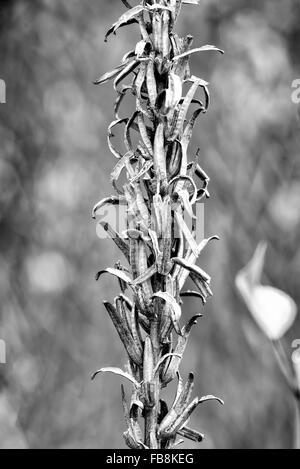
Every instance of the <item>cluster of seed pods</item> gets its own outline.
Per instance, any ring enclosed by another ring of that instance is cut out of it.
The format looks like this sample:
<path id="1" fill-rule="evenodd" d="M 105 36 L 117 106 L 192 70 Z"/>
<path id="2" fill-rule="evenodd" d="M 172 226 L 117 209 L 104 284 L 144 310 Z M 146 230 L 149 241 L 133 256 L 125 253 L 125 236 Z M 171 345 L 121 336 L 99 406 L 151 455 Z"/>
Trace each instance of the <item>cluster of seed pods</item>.
<path id="1" fill-rule="evenodd" d="M 189 59 L 192 54 L 210 50 L 222 52 L 214 46 L 208 45 L 193 49 L 191 35 L 180 39 L 173 29 L 183 4 L 198 4 L 199 0 L 145 0 L 134 6 L 122 0 L 127 10 L 109 29 L 105 39 L 121 27 L 136 24 L 140 27 L 141 37 L 135 48 L 124 56 L 120 65 L 94 82 L 99 85 L 112 79 L 117 96 L 114 108 L 115 117 L 108 129 L 108 146 L 117 161 L 110 177 L 116 194 L 99 201 L 92 210 L 95 219 L 104 206 L 126 206 L 127 228 L 121 234 L 105 220 L 99 222 L 124 255 L 126 266 L 117 261 L 113 268 L 107 268 L 97 273 L 97 281 L 103 273 L 115 276 L 119 282 L 121 293 L 112 303 L 103 302 L 128 355 L 127 368 L 101 368 L 93 377 L 103 372 L 111 372 L 126 378 L 133 388 L 129 404 L 122 386 L 122 398 L 127 429 L 123 435 L 127 444 L 132 449 L 169 449 L 180 443 L 180 437 L 201 442 L 203 435 L 187 426 L 189 418 L 197 406 L 208 400 L 223 401 L 213 396 L 191 399 L 195 377 L 191 372 L 185 384 L 181 377 L 179 367 L 192 327 L 201 315 L 193 316 L 183 328 L 181 322 L 183 297 L 196 296 L 204 304 L 211 295 L 210 276 L 195 264 L 201 253 L 214 237 L 197 241 L 196 204 L 209 197 L 208 186 L 209 178 L 199 164 L 199 154 L 189 163 L 188 149 L 196 119 L 207 111 L 209 104 L 208 83 L 190 73 Z M 119 115 L 124 96 L 129 93 L 135 98 L 135 111 L 128 119 Z M 177 393 L 171 406 L 160 398 L 161 389 L 177 379 Z M 124 127 L 124 151 L 115 147 L 113 130 L 120 126 Z M 184 285 L 188 277 L 195 283 L 195 291 L 183 291 Z M 123 172 L 126 176 L 126 183 L 121 185 L 117 182 Z M 140 427 L 142 418 L 146 421 L 144 431 Z M 191 223 L 185 222 L 188 216 Z"/>

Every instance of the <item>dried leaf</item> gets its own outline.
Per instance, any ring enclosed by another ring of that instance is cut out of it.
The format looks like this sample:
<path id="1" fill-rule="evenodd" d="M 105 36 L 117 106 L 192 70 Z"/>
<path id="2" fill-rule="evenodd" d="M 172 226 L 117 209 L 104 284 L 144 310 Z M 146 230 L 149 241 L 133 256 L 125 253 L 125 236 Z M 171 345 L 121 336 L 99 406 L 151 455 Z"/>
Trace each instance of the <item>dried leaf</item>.
<path id="1" fill-rule="evenodd" d="M 181 335 L 181 330 L 179 325 L 179 321 L 181 317 L 181 308 L 179 304 L 176 301 L 169 293 L 160 291 L 154 294 L 153 297 L 160 298 L 164 300 L 168 305 L 170 308 L 170 314 L 174 328 L 178 335 Z"/>
<path id="2" fill-rule="evenodd" d="M 93 380 L 101 373 L 112 373 L 116 375 L 120 376 L 126 379 L 132 383 L 136 388 L 139 388 L 140 385 L 139 384 L 130 374 L 123 371 L 122 369 L 113 367 L 105 367 L 103 368 L 102 368 L 93 374 L 92 379 Z"/>
<path id="3" fill-rule="evenodd" d="M 107 41 L 107 39 L 111 34 L 115 34 L 116 32 L 121 26 L 130 24 L 130 21 L 135 20 L 138 15 L 146 8 L 140 5 L 137 5 L 129 10 L 120 17 L 112 26 L 108 31 L 105 36 L 105 41 Z"/>
<path id="4" fill-rule="evenodd" d="M 174 57 L 172 61 L 176 61 L 183 58 L 195 53 L 207 51 L 216 51 L 222 53 L 220 54 L 224 54 L 224 51 L 212 45 L 207 45 L 187 51 L 181 54 Z"/>
<path id="5" fill-rule="evenodd" d="M 185 438 L 195 442 L 202 442 L 204 439 L 204 435 L 194 430 L 187 427 L 184 427 L 178 431 L 177 434 L 184 437 Z"/>
<path id="6" fill-rule="evenodd" d="M 179 358 L 180 359 L 182 359 L 182 355 L 181 354 L 173 353 L 167 353 L 160 359 L 155 368 L 153 372 L 154 375 L 158 372 L 161 366 L 164 362 L 167 359 L 175 356 Z"/>
<path id="7" fill-rule="evenodd" d="M 177 135 L 182 135 L 184 121 L 185 121 L 187 113 L 192 101 L 199 86 L 208 85 L 208 83 L 198 78 L 194 77 L 193 77 L 189 80 L 193 82 L 193 83 L 184 100 L 183 104 L 181 105 L 175 129 L 174 130 L 173 135 L 170 136 L 170 140 L 173 141 L 179 136 Z"/>
<path id="8" fill-rule="evenodd" d="M 166 161 L 164 137 L 164 125 L 162 121 L 158 126 L 155 134 L 154 145 L 154 169 L 156 173 L 159 182 L 165 189 L 167 185 L 167 178 Z"/>
<path id="9" fill-rule="evenodd" d="M 124 5 L 129 9 L 133 8 L 132 7 L 127 0 L 121 0 Z M 194 0 L 190 0 L 188 1 L 192 1 Z"/>
<path id="10" fill-rule="evenodd" d="M 181 334 L 178 338 L 176 346 L 174 352 L 180 355 L 183 355 L 186 348 L 190 333 L 193 326 L 197 324 L 197 320 L 201 317 L 201 313 L 191 318 L 190 320 L 182 330 Z M 163 375 L 163 381 L 164 385 L 165 385 L 172 381 L 178 372 L 178 369 L 180 361 L 177 357 L 173 357 Z"/>
<path id="11" fill-rule="evenodd" d="M 121 70 L 123 70 L 125 66 L 125 64 L 122 64 L 120 65 L 111 71 L 106 73 L 96 80 L 94 82 L 95 86 L 96 85 L 102 84 L 108 81 L 117 77 Z"/>
<path id="12" fill-rule="evenodd" d="M 211 280 L 211 277 L 198 266 L 194 264 L 192 264 L 183 259 L 179 258 L 172 258 L 172 261 L 188 270 L 188 271 L 193 273 L 201 279 L 209 284 Z"/>
<path id="13" fill-rule="evenodd" d="M 118 311 L 115 306 L 108 302 L 104 302 L 104 305 L 113 323 L 126 350 L 129 357 L 137 366 L 141 365 L 143 360 L 142 353 L 142 349 L 141 344 L 134 341 L 130 330 L 127 323 L 124 319 L 123 311 L 119 310 L 120 306 L 120 302 L 116 298 L 116 306 L 118 307 Z"/>
<path id="14" fill-rule="evenodd" d="M 208 401 L 216 401 L 220 403 L 222 405 L 224 405 L 224 401 L 221 399 L 212 395 L 208 395 L 206 396 L 205 396 L 199 399 L 199 404 L 201 404 Z"/>
<path id="15" fill-rule="evenodd" d="M 150 103 L 153 109 L 156 105 L 157 95 L 157 87 L 154 70 L 154 61 L 155 53 L 151 53 L 150 55 L 150 59 L 147 65 L 147 69 L 146 76 L 147 86 Z"/>
<path id="16" fill-rule="evenodd" d="M 183 0 L 182 3 L 185 4 L 195 5 L 199 5 L 200 1 L 201 0 Z"/>
<path id="17" fill-rule="evenodd" d="M 102 275 L 106 273 L 113 275 L 122 280 L 128 284 L 131 284 L 132 282 L 131 278 L 124 272 L 121 271 L 117 269 L 110 268 L 106 268 L 106 269 L 99 271 L 96 275 L 96 280 L 98 281 L 101 276 Z"/>
<path id="18" fill-rule="evenodd" d="M 127 124 L 128 120 L 127 118 L 123 118 L 114 121 L 109 125 L 107 135 L 107 139 L 109 148 L 111 152 L 117 159 L 121 159 L 123 156 L 122 154 L 115 149 L 111 141 L 111 138 L 114 137 L 113 132 L 112 134 L 112 129 L 118 125 L 122 124 L 123 123 Z"/>
<path id="19" fill-rule="evenodd" d="M 118 85 L 131 73 L 136 69 L 140 62 L 138 62 L 140 61 L 135 59 L 127 64 L 124 68 L 124 69 L 120 71 L 114 82 L 114 88 L 117 92 L 118 90 Z"/>
<path id="20" fill-rule="evenodd" d="M 126 204 L 126 203 L 125 199 L 119 196 L 111 196 L 107 198 L 105 198 L 100 201 L 93 207 L 92 214 L 93 219 L 95 219 L 98 211 L 104 206 L 107 205 L 115 205 Z"/>

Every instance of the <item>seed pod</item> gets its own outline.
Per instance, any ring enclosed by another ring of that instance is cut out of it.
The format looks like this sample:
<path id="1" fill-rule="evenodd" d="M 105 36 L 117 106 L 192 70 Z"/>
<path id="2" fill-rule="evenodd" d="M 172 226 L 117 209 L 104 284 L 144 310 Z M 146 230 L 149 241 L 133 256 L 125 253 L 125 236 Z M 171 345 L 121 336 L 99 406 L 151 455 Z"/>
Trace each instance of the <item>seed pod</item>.
<path id="1" fill-rule="evenodd" d="M 136 205 L 140 215 L 143 226 L 147 232 L 151 222 L 150 215 L 150 214 L 147 206 L 142 192 L 140 183 L 134 183 L 133 186 L 135 194 L 136 201 Z"/>
<path id="2" fill-rule="evenodd" d="M 185 438 L 197 443 L 201 442 L 205 439 L 204 435 L 195 430 L 189 428 L 185 426 L 178 431 L 177 434 L 184 437 Z"/>
<path id="3" fill-rule="evenodd" d="M 146 78 L 147 64 L 146 62 L 141 62 L 140 65 L 139 69 L 134 85 L 134 90 L 136 95 L 139 100 L 141 100 L 141 90 Z"/>
<path id="4" fill-rule="evenodd" d="M 139 64 L 139 62 L 138 60 L 134 60 L 130 62 L 129 62 L 121 72 L 119 73 L 114 82 L 114 87 L 115 91 L 118 91 L 117 87 L 123 80 L 125 78 L 136 69 Z"/>
<path id="5" fill-rule="evenodd" d="M 156 194 L 153 198 L 153 212 L 152 221 L 153 229 L 156 233 L 158 238 L 161 238 L 162 234 L 162 224 L 161 213 L 162 199 L 160 195 Z"/>
<path id="6" fill-rule="evenodd" d="M 143 377 L 144 379 L 142 384 L 144 397 L 144 404 L 146 408 L 150 408 L 154 406 L 155 402 L 154 389 L 154 384 L 153 380 L 154 376 L 153 370 L 154 372 L 154 361 L 152 345 L 151 340 L 149 336 L 146 336 L 144 344 L 144 349 L 143 372 Z"/>
<path id="7" fill-rule="evenodd" d="M 138 113 L 136 110 L 132 115 L 131 117 L 126 124 L 124 134 L 124 141 L 127 151 L 130 152 L 134 153 L 132 142 L 131 138 L 130 131 L 133 125 L 138 114 Z"/>
<path id="8" fill-rule="evenodd" d="M 142 113 L 139 113 L 138 116 L 138 124 L 141 136 L 144 144 L 147 149 L 148 152 L 150 157 L 153 157 L 153 149 L 151 141 L 149 137 L 147 129 L 145 123 L 144 118 Z"/>
<path id="9" fill-rule="evenodd" d="M 153 16 L 152 27 L 153 25 L 153 37 L 154 47 L 157 52 L 162 52 L 162 18 L 160 13 L 159 12 L 155 12 Z"/>
<path id="10" fill-rule="evenodd" d="M 157 96 L 157 86 L 155 77 L 154 66 L 154 61 L 155 53 L 152 52 L 150 55 L 150 59 L 147 65 L 147 72 L 146 76 L 148 93 L 149 98 L 152 109 L 155 109 L 156 102 Z"/>
<path id="11" fill-rule="evenodd" d="M 172 111 L 173 112 L 176 107 L 181 99 L 182 95 L 182 82 L 180 77 L 173 72 L 172 71 L 169 73 L 168 82 L 168 87 L 166 91 L 165 104 L 165 109 L 164 113 L 167 114 Z"/>
<path id="12" fill-rule="evenodd" d="M 188 79 L 190 75 L 188 62 L 189 58 L 188 56 L 182 58 L 175 63 L 174 72 L 180 76 L 182 80 Z M 189 34 L 179 45 L 179 40 L 177 46 L 174 50 L 174 56 L 178 55 L 190 49 L 191 46 L 193 42 L 193 37 Z"/>
<path id="13" fill-rule="evenodd" d="M 141 12 L 144 11 L 144 6 L 138 5 L 137 5 L 122 15 L 121 16 L 111 27 L 108 31 L 105 36 L 105 41 L 106 43 L 109 36 L 109 35 L 114 34 L 115 34 L 117 30 L 121 27 L 126 24 L 130 24 L 133 22 L 137 22 L 137 20 L 136 19 Z"/>
<path id="14" fill-rule="evenodd" d="M 130 256 L 129 255 L 129 247 L 127 243 L 121 237 L 108 223 L 104 222 L 98 222 L 109 235 L 116 245 L 123 253 L 127 260 L 129 260 Z"/>
<path id="15" fill-rule="evenodd" d="M 179 172 L 182 165 L 182 150 L 181 145 L 177 142 L 176 141 L 170 145 L 172 150 L 169 160 L 169 162 L 167 159 L 167 171 L 171 179 L 178 175 Z"/>
<path id="16" fill-rule="evenodd" d="M 165 151 L 164 134 L 164 124 L 161 122 L 158 126 L 156 131 L 154 143 L 154 169 L 156 173 L 161 190 L 166 191 L 167 189 L 167 182 L 166 159 Z"/>
<path id="17" fill-rule="evenodd" d="M 197 243 L 188 227 L 185 222 L 180 212 L 177 210 L 175 213 L 175 217 L 176 219 L 181 232 L 182 232 L 190 248 L 194 254 L 198 257 L 199 254 L 198 247 Z"/>
<path id="18" fill-rule="evenodd" d="M 186 325 L 183 329 L 181 334 L 178 338 L 176 346 L 173 352 L 182 356 L 186 348 L 189 336 L 193 325 L 197 324 L 197 320 L 202 316 L 199 314 L 193 317 Z M 179 365 L 180 363 L 180 359 L 176 357 L 173 357 L 170 362 L 168 367 L 165 371 L 162 377 L 162 382 L 166 385 L 173 380 L 178 372 Z"/>
<path id="19" fill-rule="evenodd" d="M 125 421 L 128 428 L 126 432 L 125 431 L 123 435 L 126 442 L 129 448 L 134 449 L 142 449 L 144 446 L 142 442 L 142 433 L 138 423 L 137 419 L 131 418 L 126 401 L 125 392 L 123 385 L 121 386 L 122 400 Z"/>
<path id="20" fill-rule="evenodd" d="M 179 396 L 177 402 L 176 400 L 173 407 L 177 414 L 179 414 L 182 410 L 189 402 L 193 391 L 194 385 L 194 377 L 193 373 L 190 373 L 188 377 L 188 378 L 187 382 L 182 390 L 181 394 Z"/>
<path id="21" fill-rule="evenodd" d="M 171 141 L 173 141 L 179 136 L 177 135 L 181 136 L 182 132 L 183 125 L 189 108 L 192 101 L 197 90 L 201 83 L 200 79 L 193 78 L 193 83 L 184 100 L 183 104 L 182 104 L 179 112 L 177 121 L 176 126 L 173 133 L 170 138 Z"/>
<path id="22" fill-rule="evenodd" d="M 153 161 L 145 161 L 142 168 L 141 169 L 130 181 L 132 183 L 133 183 L 139 180 L 149 172 L 149 171 L 153 166 Z"/>
<path id="23" fill-rule="evenodd" d="M 121 64 L 113 70 L 104 74 L 96 80 L 94 82 L 95 86 L 96 85 L 102 84 L 116 77 L 125 66 L 125 64 Z"/>
<path id="24" fill-rule="evenodd" d="M 181 330 L 179 326 L 179 321 L 181 317 L 181 310 L 180 305 L 178 305 L 174 298 L 168 293 L 166 292 L 158 292 L 153 295 L 153 297 L 162 298 L 169 306 L 169 310 L 174 329 L 175 329 L 178 335 L 181 335 Z"/>
<path id="25" fill-rule="evenodd" d="M 115 267 L 117 270 L 124 271 L 128 273 L 129 273 L 129 270 L 122 266 L 120 262 L 121 261 L 119 261 L 115 263 Z M 120 277 L 119 280 L 118 278 L 119 282 L 122 293 L 124 293 L 126 291 L 127 287 L 127 283 L 123 281 Z"/>
<path id="26" fill-rule="evenodd" d="M 130 260 L 130 264 L 132 272 L 133 279 L 136 279 L 138 276 L 138 244 L 139 242 L 137 237 L 135 237 L 131 234 L 133 230 L 130 230 L 127 232 L 129 236 L 129 242 Z"/>
<path id="27" fill-rule="evenodd" d="M 162 226 L 162 232 L 163 236 L 159 244 L 162 255 L 161 263 L 158 268 L 158 272 L 162 275 L 167 275 L 170 271 L 172 267 L 172 263 L 170 261 L 171 256 L 172 234 L 172 225 L 171 202 L 170 197 L 166 196 L 163 203 L 162 208 L 161 214 Z"/>
<path id="28" fill-rule="evenodd" d="M 129 162 L 133 156 L 133 152 L 132 151 L 128 151 L 118 162 L 115 166 L 111 174 L 111 175 L 110 179 L 114 187 L 119 193 L 124 194 L 124 192 L 122 192 L 116 187 L 116 183 L 120 176 L 123 169 L 128 167 Z"/>
<path id="29" fill-rule="evenodd" d="M 170 335 L 173 329 L 173 324 L 171 316 L 170 305 L 166 302 L 165 301 L 162 307 L 162 313 L 160 317 L 160 342 L 162 343 L 166 343 L 171 340 L 170 339 Z M 174 296 L 173 279 L 169 276 L 167 276 L 166 281 L 166 291 L 170 296 Z"/>
<path id="30" fill-rule="evenodd" d="M 122 321 L 121 316 L 121 311 L 117 311 L 115 307 L 108 302 L 104 302 L 104 305 L 110 316 L 113 323 L 126 350 L 128 355 L 132 361 L 138 365 L 142 365 L 142 358 L 141 351 L 139 345 L 135 343 L 129 330 L 126 324 Z"/>
<path id="31" fill-rule="evenodd" d="M 146 247 L 145 243 L 141 240 L 140 239 L 138 246 L 138 269 L 139 277 L 144 274 L 147 270 L 147 259 L 148 261 Z M 152 289 L 151 280 L 147 278 L 141 285 L 142 290 L 144 295 L 144 299 L 147 306 L 147 310 L 152 303 L 152 297 L 153 293 Z"/>
<path id="32" fill-rule="evenodd" d="M 162 16 L 162 29 L 161 33 L 162 39 L 161 49 L 162 55 L 163 57 L 167 57 L 169 55 L 170 47 L 169 34 L 170 14 L 168 11 L 163 11 Z"/>
<path id="33" fill-rule="evenodd" d="M 115 301 L 116 309 L 118 313 L 123 324 L 127 327 L 128 331 L 132 332 L 131 331 L 131 323 L 130 318 L 128 312 L 130 310 L 128 310 L 124 301 L 121 296 L 120 296 L 115 299 Z"/>

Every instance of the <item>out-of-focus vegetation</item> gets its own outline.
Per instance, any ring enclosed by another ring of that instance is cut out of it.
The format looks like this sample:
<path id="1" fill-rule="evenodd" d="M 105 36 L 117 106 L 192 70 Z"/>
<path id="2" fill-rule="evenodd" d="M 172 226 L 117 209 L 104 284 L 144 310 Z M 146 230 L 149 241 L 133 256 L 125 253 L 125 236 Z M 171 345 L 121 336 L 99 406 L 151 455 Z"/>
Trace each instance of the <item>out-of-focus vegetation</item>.
<path id="1" fill-rule="evenodd" d="M 101 302 L 118 292 L 109 277 L 97 285 L 93 279 L 96 271 L 109 265 L 119 255 L 111 241 L 97 239 L 90 214 L 93 202 L 111 191 L 108 178 L 113 162 L 106 147 L 106 127 L 112 116 L 113 89 L 92 87 L 92 80 L 118 63 L 121 56 L 136 43 L 134 32 L 125 29 L 117 33 L 123 40 L 103 42 L 104 32 L 124 8 L 120 1 L 39 0 L 0 2 L 0 77 L 7 83 L 7 104 L 0 106 L 0 337 L 7 343 L 7 365 L 0 365 L 0 447 L 59 448 L 123 447 L 119 386 L 112 376 L 90 383 L 90 373 L 103 365 L 120 363 L 126 357 Z M 293 410 L 270 346 L 259 331 L 235 292 L 234 275 L 250 257 L 259 239 L 266 239 L 270 245 L 266 268 L 268 282 L 290 294 L 299 306 L 300 248 L 300 169 L 299 148 L 300 128 L 297 105 L 291 102 L 291 82 L 300 76 L 300 6 L 298 0 L 204 0 L 200 8 L 185 10 L 178 26 L 181 33 L 193 33 L 196 45 L 212 43 L 226 50 L 224 58 L 209 53 L 192 59 L 194 73 L 210 81 L 213 100 L 209 114 L 201 119 L 194 136 L 194 148 L 201 147 L 201 164 L 211 177 L 211 199 L 206 206 L 206 235 L 218 233 L 222 241 L 210 247 L 203 261 L 214 280 L 214 297 L 205 309 L 205 318 L 194 331 L 184 362 L 182 374 L 198 369 L 197 381 L 198 393 L 218 393 L 225 401 L 225 407 L 207 406 L 198 410 L 195 425 L 206 430 L 207 438 L 202 448 L 286 448 L 292 445 Z M 300 339 L 299 320 L 285 339 L 289 350 L 294 339 Z M 201 309 L 200 303 L 191 300 L 187 309 L 192 315 Z"/>

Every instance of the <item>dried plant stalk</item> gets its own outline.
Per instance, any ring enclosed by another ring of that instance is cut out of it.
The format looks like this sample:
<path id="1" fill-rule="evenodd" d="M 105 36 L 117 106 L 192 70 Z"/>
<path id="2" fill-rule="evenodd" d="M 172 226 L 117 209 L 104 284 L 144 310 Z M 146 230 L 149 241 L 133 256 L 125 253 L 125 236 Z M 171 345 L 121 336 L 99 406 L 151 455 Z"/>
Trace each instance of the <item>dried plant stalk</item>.
<path id="1" fill-rule="evenodd" d="M 125 55 L 121 64 L 95 81 L 98 85 L 113 79 L 116 92 L 115 119 L 108 128 L 108 142 L 111 152 L 118 160 L 110 178 L 117 194 L 102 200 L 92 209 L 95 218 L 102 207 L 109 205 L 126 205 L 128 220 L 125 236 L 106 223 L 101 222 L 103 227 L 120 249 L 129 265 L 126 269 L 119 263 L 98 273 L 97 279 L 105 273 L 115 276 L 119 281 L 122 292 L 113 303 L 104 303 L 128 355 L 128 363 L 125 371 L 118 368 L 101 368 L 94 376 L 102 372 L 111 372 L 126 378 L 132 387 L 130 406 L 126 400 L 125 391 L 122 386 L 122 399 L 127 429 L 123 436 L 128 446 L 135 449 L 168 449 L 176 446 L 178 435 L 200 443 L 204 436 L 186 426 L 194 409 L 207 400 L 221 400 L 212 396 L 191 399 L 195 376 L 190 374 L 185 385 L 180 375 L 179 367 L 192 328 L 200 315 L 193 317 L 184 328 L 180 326 L 182 297 L 191 296 L 201 297 L 203 304 L 211 295 L 210 276 L 195 264 L 197 259 L 212 237 L 197 244 L 195 204 L 209 195 L 207 189 L 209 178 L 199 165 L 197 156 L 195 162 L 189 163 L 187 152 L 196 120 L 209 106 L 208 82 L 190 74 L 189 59 L 191 54 L 210 50 L 223 52 L 210 45 L 191 50 L 192 37 L 179 38 L 173 29 L 183 4 L 198 4 L 199 0 L 148 0 L 134 6 L 123 0 L 127 10 L 112 26 L 106 35 L 106 39 L 120 28 L 135 23 L 140 27 L 141 37 L 134 50 Z M 128 118 L 119 118 L 119 111 L 124 97 L 129 91 L 135 97 L 136 111 Z M 172 405 L 168 406 L 160 397 L 161 390 L 174 379 L 178 380 L 177 393 Z M 114 147 L 112 129 L 124 124 L 124 153 Z M 181 291 L 188 276 L 192 279 L 199 291 Z M 122 171 L 126 171 L 127 181 L 120 189 L 117 184 Z M 204 92 L 204 103 L 195 97 L 199 88 Z M 192 230 L 185 223 L 184 213 L 192 218 Z M 192 104 L 198 106 L 189 118 L 188 112 Z M 187 94 L 183 97 L 183 84 L 190 85 Z M 139 143 L 134 144 L 132 136 L 135 131 Z M 202 187 L 197 189 L 196 178 L 200 179 Z M 143 433 L 140 425 L 142 418 L 145 422 Z M 129 84 L 123 85 L 124 79 L 132 79 Z"/>

